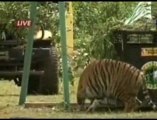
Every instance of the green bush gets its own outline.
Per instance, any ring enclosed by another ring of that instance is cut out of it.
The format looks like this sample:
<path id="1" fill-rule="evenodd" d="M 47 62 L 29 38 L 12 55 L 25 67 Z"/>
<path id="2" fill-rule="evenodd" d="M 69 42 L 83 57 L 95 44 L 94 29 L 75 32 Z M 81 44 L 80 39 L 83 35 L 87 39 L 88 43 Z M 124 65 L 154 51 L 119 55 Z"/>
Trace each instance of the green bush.
<path id="1" fill-rule="evenodd" d="M 77 66 L 85 66 L 86 63 L 92 58 L 100 59 L 105 58 L 114 58 L 117 56 L 115 53 L 112 36 L 114 36 L 113 32 L 112 34 L 112 29 L 114 29 L 123 25 L 125 20 L 132 14 L 132 12 L 137 4 L 137 2 L 73 2 L 74 27 L 74 42 L 75 50 L 78 51 L 79 55 L 75 55 L 77 56 L 75 60 L 76 63 L 77 61 Z M 25 38 L 28 32 L 28 29 L 18 29 L 14 26 L 16 21 L 22 19 L 29 19 L 30 17 L 30 6 L 29 2 L 0 2 L 0 6 L 1 22 L 7 23 L 7 30 L 9 30 L 9 33 L 16 37 L 14 38 L 20 39 Z M 43 24 L 45 29 L 51 30 L 51 31 L 53 35 L 53 40 L 55 40 L 58 44 L 57 43 L 59 53 L 60 55 L 61 44 L 60 46 L 59 27 L 59 12 L 58 5 L 57 3 L 49 2 L 40 3 L 39 5 L 38 3 L 37 12 L 38 10 L 37 18 L 37 22 Z M 1 32 L 1 27 L 0 30 Z"/>
<path id="2" fill-rule="evenodd" d="M 20 29 L 16 27 L 16 24 L 17 20 L 26 20 L 30 19 L 30 3 L 28 2 L 0 2 L 0 6 L 1 22 L 0 24 L 6 24 L 6 28 L 9 34 L 10 34 L 16 39 L 20 39 L 25 38 L 28 32 L 28 29 Z M 37 9 L 37 23 L 39 23 L 43 25 L 45 29 L 51 30 L 51 31 L 53 34 L 53 38 L 54 40 L 58 40 L 58 25 L 59 21 L 58 10 L 58 6 L 56 3 L 50 2 L 45 2 L 44 4 L 40 4 L 39 2 Z M 3 28 L 1 26 L 0 30 L 1 32 Z"/>

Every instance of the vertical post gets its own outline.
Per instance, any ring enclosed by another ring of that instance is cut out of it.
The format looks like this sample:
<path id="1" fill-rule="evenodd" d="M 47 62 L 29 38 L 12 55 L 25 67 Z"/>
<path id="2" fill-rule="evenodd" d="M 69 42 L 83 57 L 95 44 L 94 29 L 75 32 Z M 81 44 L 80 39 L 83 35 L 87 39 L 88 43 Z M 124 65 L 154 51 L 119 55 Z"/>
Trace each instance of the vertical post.
<path id="1" fill-rule="evenodd" d="M 72 2 L 69 2 L 69 7 L 68 5 L 69 9 L 67 11 L 67 16 L 66 14 L 67 18 L 66 16 L 67 30 L 67 40 L 68 54 L 71 54 L 72 56 L 73 50 L 73 13 Z"/>
<path id="2" fill-rule="evenodd" d="M 65 12 L 65 3 L 63 2 L 59 2 L 59 12 L 60 20 L 59 18 L 60 26 L 61 39 L 62 55 L 63 71 L 63 75 L 64 91 L 64 106 L 66 110 L 70 110 L 70 106 L 69 93 L 69 83 L 68 72 L 67 57 L 67 53 L 66 38 L 66 27 Z"/>
<path id="3" fill-rule="evenodd" d="M 23 70 L 24 72 L 22 76 L 22 83 L 20 97 L 19 101 L 19 105 L 21 105 L 25 103 L 25 98 L 26 100 L 28 86 L 29 76 L 30 71 L 31 59 L 32 54 L 33 42 L 34 29 L 36 14 L 36 10 L 37 2 L 31 2 L 30 14 L 30 18 L 32 23 L 32 25 L 29 31 L 27 41 L 26 51 L 24 59 L 24 70 Z"/>
<path id="4" fill-rule="evenodd" d="M 157 31 L 157 19 L 155 19 L 155 27 Z"/>

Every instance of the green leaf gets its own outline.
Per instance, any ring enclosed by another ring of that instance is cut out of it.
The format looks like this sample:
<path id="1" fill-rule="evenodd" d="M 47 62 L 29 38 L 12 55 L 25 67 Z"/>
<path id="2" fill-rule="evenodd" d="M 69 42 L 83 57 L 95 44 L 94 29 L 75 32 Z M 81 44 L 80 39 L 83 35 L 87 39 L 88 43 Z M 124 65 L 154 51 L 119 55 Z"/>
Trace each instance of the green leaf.
<path id="1" fill-rule="evenodd" d="M 142 18 L 143 17 L 150 19 L 151 19 L 151 6 L 150 2 L 139 2 L 139 3 L 135 9 L 131 17 L 126 20 L 124 24 L 127 25 L 132 24 L 136 21 Z"/>

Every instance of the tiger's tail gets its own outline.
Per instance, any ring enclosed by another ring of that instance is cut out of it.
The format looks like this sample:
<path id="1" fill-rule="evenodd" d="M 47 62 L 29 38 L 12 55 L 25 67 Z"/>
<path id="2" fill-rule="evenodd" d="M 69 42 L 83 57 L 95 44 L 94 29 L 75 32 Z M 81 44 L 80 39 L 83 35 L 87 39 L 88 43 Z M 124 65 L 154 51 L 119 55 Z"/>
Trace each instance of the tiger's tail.
<path id="1" fill-rule="evenodd" d="M 156 105 L 152 100 L 149 94 L 148 88 L 147 90 L 144 86 L 143 91 L 144 99 L 145 99 L 147 104 L 152 107 L 152 109 L 156 111 L 157 110 L 157 106 Z"/>
<path id="2" fill-rule="evenodd" d="M 148 89 L 146 85 L 146 78 L 144 77 L 145 78 L 143 82 L 144 82 L 143 86 L 142 87 L 142 92 L 144 96 L 144 99 L 146 103 L 147 104 L 152 107 L 152 109 L 156 111 L 157 110 L 157 106 L 152 100 L 149 93 Z"/>

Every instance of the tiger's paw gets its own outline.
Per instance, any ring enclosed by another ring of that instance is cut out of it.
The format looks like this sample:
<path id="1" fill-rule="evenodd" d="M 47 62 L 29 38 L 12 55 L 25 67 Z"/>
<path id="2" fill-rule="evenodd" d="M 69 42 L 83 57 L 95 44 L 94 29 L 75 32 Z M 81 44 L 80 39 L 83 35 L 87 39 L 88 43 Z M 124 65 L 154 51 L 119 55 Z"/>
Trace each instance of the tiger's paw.
<path id="1" fill-rule="evenodd" d="M 78 112 L 85 111 L 85 107 L 83 106 L 78 106 L 76 110 Z"/>
<path id="2" fill-rule="evenodd" d="M 90 105 L 86 111 L 86 113 L 93 113 L 95 110 L 95 108 L 91 106 Z"/>

